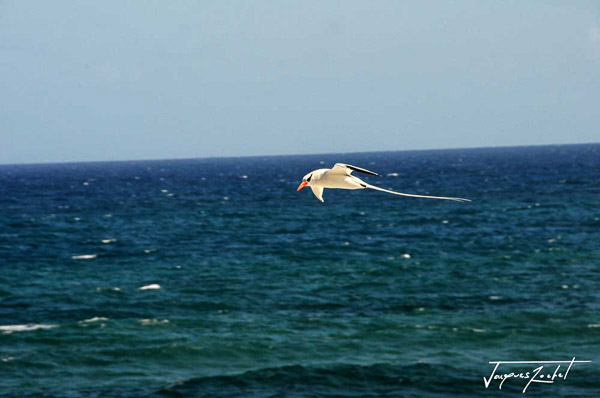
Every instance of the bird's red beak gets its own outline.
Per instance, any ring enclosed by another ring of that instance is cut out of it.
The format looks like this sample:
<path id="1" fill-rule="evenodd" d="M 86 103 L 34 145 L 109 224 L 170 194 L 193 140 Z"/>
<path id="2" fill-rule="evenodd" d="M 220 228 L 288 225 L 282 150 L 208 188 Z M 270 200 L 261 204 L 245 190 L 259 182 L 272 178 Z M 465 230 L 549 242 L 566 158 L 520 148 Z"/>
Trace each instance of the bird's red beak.
<path id="1" fill-rule="evenodd" d="M 297 191 L 299 191 L 308 185 L 308 182 L 305 181 L 303 182 L 298 186 Z"/>

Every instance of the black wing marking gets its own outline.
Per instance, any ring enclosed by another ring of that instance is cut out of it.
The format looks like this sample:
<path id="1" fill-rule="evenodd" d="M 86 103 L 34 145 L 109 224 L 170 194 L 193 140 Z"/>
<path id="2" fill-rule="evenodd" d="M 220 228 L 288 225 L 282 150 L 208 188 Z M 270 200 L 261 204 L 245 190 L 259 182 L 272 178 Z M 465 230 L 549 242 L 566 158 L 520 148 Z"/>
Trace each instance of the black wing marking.
<path id="1" fill-rule="evenodd" d="M 381 177 L 381 175 L 375 172 L 370 171 L 362 168 L 346 164 L 344 164 L 344 166 L 354 171 L 355 171 L 367 174 Z"/>

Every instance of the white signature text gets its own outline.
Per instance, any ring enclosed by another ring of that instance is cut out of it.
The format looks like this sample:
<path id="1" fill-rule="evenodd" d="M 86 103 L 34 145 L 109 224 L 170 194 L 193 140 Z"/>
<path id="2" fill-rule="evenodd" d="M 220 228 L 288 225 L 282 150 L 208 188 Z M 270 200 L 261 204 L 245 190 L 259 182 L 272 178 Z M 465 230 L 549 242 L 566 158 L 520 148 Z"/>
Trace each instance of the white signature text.
<path id="1" fill-rule="evenodd" d="M 483 377 L 486 390 L 490 386 L 493 380 L 499 380 L 499 389 L 502 389 L 503 384 L 509 379 L 522 380 L 528 380 L 522 391 L 524 394 L 532 383 L 537 383 L 552 384 L 557 380 L 565 380 L 575 363 L 588 363 L 592 361 L 577 361 L 574 356 L 570 361 L 490 361 L 489 364 L 495 365 L 489 378 Z M 505 371 L 506 365 L 532 365 L 536 367 L 529 371 L 519 372 L 509 372 Z M 544 368 L 548 364 L 548 369 Z M 503 369 L 499 369 L 502 365 Z"/>

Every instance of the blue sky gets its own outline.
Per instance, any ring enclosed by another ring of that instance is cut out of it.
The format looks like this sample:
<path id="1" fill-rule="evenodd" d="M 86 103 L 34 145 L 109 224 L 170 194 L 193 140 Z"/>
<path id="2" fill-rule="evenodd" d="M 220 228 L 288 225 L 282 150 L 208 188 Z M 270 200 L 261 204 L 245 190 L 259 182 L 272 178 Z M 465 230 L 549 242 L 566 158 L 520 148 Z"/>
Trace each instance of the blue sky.
<path id="1" fill-rule="evenodd" d="M 285 154 L 594 142 L 600 142 L 600 2 L 594 1 L 345 1 L 110 1 L 94 2 L 0 1 L 0 163 L 138 159 Z"/>

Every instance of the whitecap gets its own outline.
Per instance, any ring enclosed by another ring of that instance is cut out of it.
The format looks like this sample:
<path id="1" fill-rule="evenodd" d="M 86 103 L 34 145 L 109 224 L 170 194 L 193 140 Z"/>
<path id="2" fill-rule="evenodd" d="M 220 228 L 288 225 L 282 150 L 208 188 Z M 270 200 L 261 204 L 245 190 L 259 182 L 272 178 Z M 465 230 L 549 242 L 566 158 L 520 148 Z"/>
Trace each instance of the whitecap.
<path id="1" fill-rule="evenodd" d="M 0 331 L 4 332 L 4 334 L 9 334 L 15 332 L 32 331 L 42 329 L 49 329 L 59 326 L 54 324 L 23 324 L 21 325 L 6 325 L 0 326 Z"/>
<path id="2" fill-rule="evenodd" d="M 113 238 L 110 238 L 106 239 L 102 239 L 101 242 L 105 244 L 112 243 L 117 241 L 118 240 Z"/>
<path id="3" fill-rule="evenodd" d="M 96 291 L 100 292 L 104 291 L 108 291 L 121 292 L 121 289 L 118 287 L 98 287 L 97 286 Z"/>
<path id="4" fill-rule="evenodd" d="M 139 322 L 142 325 L 153 325 L 168 324 L 169 322 L 169 320 L 165 319 L 161 320 L 157 319 L 140 319 Z"/>
<path id="5" fill-rule="evenodd" d="M 387 176 L 390 177 L 398 177 L 399 175 L 399 173 L 393 172 L 392 173 L 388 173 Z"/>
<path id="6" fill-rule="evenodd" d="M 139 288 L 139 290 L 154 290 L 161 289 L 161 286 L 158 284 L 149 284 L 151 285 L 146 285 Z"/>
<path id="7" fill-rule="evenodd" d="M 247 175 L 243 175 L 239 178 L 243 179 L 247 179 L 249 177 Z"/>
<path id="8" fill-rule="evenodd" d="M 94 318 L 86 319 L 79 322 L 84 323 L 90 323 L 102 321 L 108 321 L 109 319 L 110 318 L 102 317 L 92 317 Z"/>
<path id="9" fill-rule="evenodd" d="M 473 332 L 480 333 L 484 333 L 485 331 L 484 329 L 474 328 L 469 329 Z"/>
<path id="10" fill-rule="evenodd" d="M 488 297 L 490 298 L 488 299 L 493 300 L 500 300 L 501 298 L 501 296 L 493 295 Z"/>
<path id="11" fill-rule="evenodd" d="M 588 324 L 587 327 L 590 328 L 600 328 L 600 324 Z"/>
<path id="12" fill-rule="evenodd" d="M 411 255 L 407 253 L 406 253 L 401 256 L 401 257 L 405 259 L 410 259 L 411 257 Z"/>
<path id="13" fill-rule="evenodd" d="M 89 259 L 93 259 L 97 257 L 97 254 L 85 254 L 83 255 L 74 255 L 73 254 L 72 259 L 79 260 Z"/>

